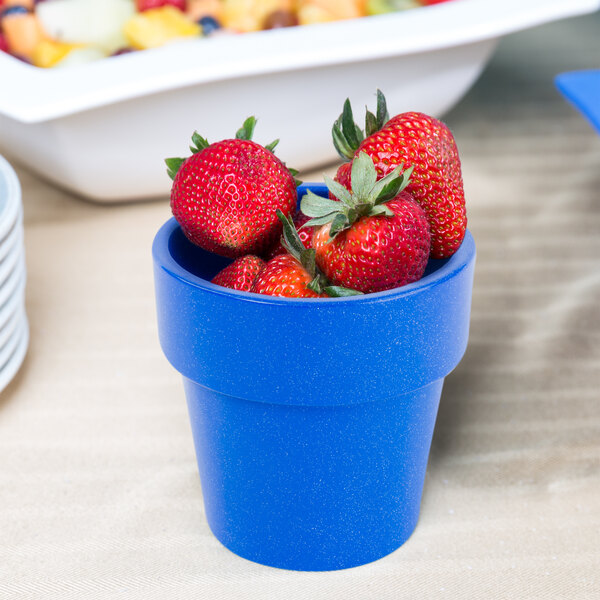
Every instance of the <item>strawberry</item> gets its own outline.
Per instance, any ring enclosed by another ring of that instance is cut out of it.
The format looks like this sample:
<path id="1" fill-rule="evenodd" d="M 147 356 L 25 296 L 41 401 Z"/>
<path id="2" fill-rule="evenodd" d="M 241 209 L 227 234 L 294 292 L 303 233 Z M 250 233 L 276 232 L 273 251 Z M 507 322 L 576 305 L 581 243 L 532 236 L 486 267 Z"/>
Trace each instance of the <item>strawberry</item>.
<path id="1" fill-rule="evenodd" d="M 261 294 L 299 298 L 338 297 L 356 295 L 357 291 L 337 286 L 332 286 L 317 267 L 315 260 L 315 250 L 311 248 L 305 248 L 291 218 L 278 211 L 278 215 L 283 225 L 283 237 L 282 244 L 287 252 L 276 256 L 267 262 L 266 266 L 259 274 L 250 291 Z"/>
<path id="2" fill-rule="evenodd" d="M 264 254 L 281 235 L 282 225 L 275 212 L 279 209 L 288 216 L 295 210 L 297 200 L 296 183 L 293 174 L 272 152 L 276 142 L 264 147 L 251 140 L 256 120 L 250 116 L 234 138 L 210 144 L 196 132 L 193 136 L 192 155 L 186 159 L 178 158 L 167 159 L 168 174 L 174 179 L 171 194 L 171 208 L 185 235 L 194 243 L 208 251 L 233 258 L 249 254 Z"/>
<path id="3" fill-rule="evenodd" d="M 305 298 L 328 297 L 325 293 L 317 293 L 308 287 L 313 278 L 297 259 L 290 254 L 286 253 L 276 256 L 267 262 L 266 266 L 258 276 L 251 289 L 252 292 L 274 296 L 279 296 L 295 298 Z"/>
<path id="4" fill-rule="evenodd" d="M 309 227 L 305 228 L 301 227 L 311 219 L 300 211 L 297 211 L 293 218 L 293 224 L 296 229 L 301 242 L 306 249 L 312 247 L 313 229 Z M 270 259 L 278 255 L 286 253 L 287 251 L 284 246 L 281 239 L 277 241 L 277 242 L 269 252 L 266 258 Z"/>
<path id="5" fill-rule="evenodd" d="M 212 283 L 235 290 L 244 291 L 250 291 L 254 282 L 262 270 L 265 266 L 265 262 L 260 258 L 254 255 L 246 255 L 236 259 L 229 265 L 220 271 L 211 281 Z"/>
<path id="6" fill-rule="evenodd" d="M 339 166 L 333 181 L 336 181 L 342 185 L 349 190 L 351 189 L 351 172 L 352 162 L 344 162 Z M 336 196 L 331 192 L 329 192 L 329 198 L 333 200 L 337 200 Z"/>
<path id="7" fill-rule="evenodd" d="M 182 11 L 186 10 L 186 0 L 136 0 L 136 7 L 139 12 L 143 12 L 150 9 L 159 8 L 168 5 L 175 6 L 173 7 L 177 8 Z"/>
<path id="8" fill-rule="evenodd" d="M 461 164 L 455 140 L 449 128 L 442 122 L 428 115 L 417 112 L 402 113 L 388 120 L 385 99 L 382 93 L 378 90 L 377 117 L 367 110 L 366 129 L 367 137 L 363 139 L 363 133 L 354 122 L 349 101 L 345 103 L 343 113 L 334 125 L 333 131 L 335 148 L 345 159 L 352 159 L 363 151 L 374 160 L 379 178 L 387 175 L 398 165 L 402 164 L 406 167 L 413 167 L 411 181 L 407 189 L 425 210 L 431 229 L 431 257 L 444 258 L 451 256 L 461 244 L 465 234 L 467 223 Z"/>
<path id="9" fill-rule="evenodd" d="M 338 182 L 348 189 L 351 189 L 351 163 L 347 162 L 341 164 L 338 169 L 334 178 Z"/>
<path id="10" fill-rule="evenodd" d="M 368 293 L 391 289 L 416 281 L 422 277 L 430 254 L 430 229 L 424 210 L 405 189 L 409 183 L 410 169 L 400 174 L 400 166 L 378 181 L 374 163 L 366 153 L 362 152 L 354 159 L 351 174 L 353 186 L 350 192 L 344 186 L 326 177 L 326 182 L 330 191 L 339 198 L 339 202 L 319 197 L 311 193 L 304 197 L 301 203 L 301 211 L 314 218 L 307 224 L 320 225 L 313 237 L 316 264 L 332 284 Z"/>

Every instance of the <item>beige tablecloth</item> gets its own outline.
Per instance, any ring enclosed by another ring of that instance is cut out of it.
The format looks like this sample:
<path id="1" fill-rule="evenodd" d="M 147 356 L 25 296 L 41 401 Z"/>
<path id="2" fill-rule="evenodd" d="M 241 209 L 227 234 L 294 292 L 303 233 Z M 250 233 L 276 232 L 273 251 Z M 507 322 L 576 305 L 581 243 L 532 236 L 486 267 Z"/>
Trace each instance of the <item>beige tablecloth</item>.
<path id="1" fill-rule="evenodd" d="M 488 69 L 465 99 L 447 117 L 462 151 L 470 223 L 478 248 L 470 342 L 465 358 L 446 381 L 436 428 L 419 524 L 411 539 L 399 550 L 378 562 L 344 572 L 300 573 L 263 567 L 235 556 L 218 543 L 207 527 L 180 376 L 165 361 L 157 341 L 150 248 L 155 231 L 169 216 L 167 201 L 114 207 L 91 204 L 61 192 L 19 167 L 24 196 L 28 279 L 27 308 L 31 326 L 30 350 L 22 369 L 0 398 L 0 599 L 198 599 L 373 600 L 448 598 L 529 600 L 600 599 L 600 137 L 554 89 L 552 77 L 563 70 L 600 66 L 600 18 L 593 16 L 551 25 L 505 38 Z"/>

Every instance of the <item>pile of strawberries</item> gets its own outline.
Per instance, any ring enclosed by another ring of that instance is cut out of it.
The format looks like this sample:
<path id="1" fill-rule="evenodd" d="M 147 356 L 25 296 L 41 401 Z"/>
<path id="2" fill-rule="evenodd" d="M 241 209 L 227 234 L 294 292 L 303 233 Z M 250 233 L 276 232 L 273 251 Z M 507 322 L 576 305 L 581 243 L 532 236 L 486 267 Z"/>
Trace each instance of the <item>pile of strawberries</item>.
<path id="1" fill-rule="evenodd" d="M 297 209 L 297 175 L 272 153 L 278 141 L 264 147 L 251 140 L 256 120 L 249 117 L 234 138 L 210 144 L 195 132 L 191 157 L 166 159 L 169 174 L 173 179 L 170 208 L 188 239 L 206 250 L 235 259 L 212 279 L 213 283 L 237 290 L 284 297 L 338 297 L 389 290 L 421 279 L 429 258 L 448 258 L 458 249 L 465 235 L 467 222 L 460 160 L 453 135 L 444 123 L 420 112 L 407 112 L 389 118 L 384 95 L 378 90 L 376 113 L 366 112 L 364 131 L 355 123 L 349 100 L 332 129 L 334 145 L 344 161 L 333 180 L 325 176 L 329 197 L 322 197 L 308 191 Z"/>

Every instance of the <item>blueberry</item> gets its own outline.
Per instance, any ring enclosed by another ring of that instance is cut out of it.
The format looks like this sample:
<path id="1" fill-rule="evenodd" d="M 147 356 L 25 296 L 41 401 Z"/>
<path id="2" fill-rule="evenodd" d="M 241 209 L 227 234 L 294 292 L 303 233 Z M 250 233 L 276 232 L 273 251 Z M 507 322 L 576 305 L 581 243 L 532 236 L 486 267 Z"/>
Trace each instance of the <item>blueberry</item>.
<path id="1" fill-rule="evenodd" d="M 23 14 L 28 14 L 29 10 L 25 7 L 20 5 L 14 5 L 16 6 L 11 6 L 3 10 L 0 14 L 0 19 L 9 16 Z"/>
<path id="2" fill-rule="evenodd" d="M 198 24 L 202 27 L 203 34 L 207 36 L 214 32 L 222 27 L 218 20 L 211 16 L 204 16 L 198 20 Z"/>

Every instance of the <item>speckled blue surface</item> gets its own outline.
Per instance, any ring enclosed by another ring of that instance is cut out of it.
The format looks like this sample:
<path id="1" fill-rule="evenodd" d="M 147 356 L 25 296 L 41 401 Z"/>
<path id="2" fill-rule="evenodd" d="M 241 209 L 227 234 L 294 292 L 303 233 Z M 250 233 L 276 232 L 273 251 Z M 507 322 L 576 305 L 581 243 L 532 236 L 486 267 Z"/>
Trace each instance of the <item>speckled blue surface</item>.
<path id="1" fill-rule="evenodd" d="M 353 567 L 378 559 L 397 549 L 412 533 L 417 523 L 426 468 L 442 384 L 439 380 L 411 394 L 405 394 L 388 400 L 351 405 L 321 407 L 258 403 L 218 394 L 184 379 L 202 486 L 207 520 L 215 536 L 227 547 L 238 555 L 266 565 L 297 570 L 329 570 Z"/>
<path id="2" fill-rule="evenodd" d="M 158 324 L 161 345 L 169 361 L 183 376 L 201 478 L 207 518 L 212 531 L 225 546 L 241 556 L 266 565 L 297 570 L 326 570 L 347 568 L 373 561 L 397 549 L 411 534 L 417 523 L 428 455 L 444 377 L 458 364 L 467 345 L 475 248 L 470 232 L 452 259 L 430 262 L 426 276 L 419 282 L 390 292 L 340 299 L 283 299 L 238 292 L 212 285 L 208 281 L 227 261 L 189 244 L 172 218 L 158 232 L 153 247 Z M 311 186 L 318 193 L 325 194 L 324 186 Z"/>

